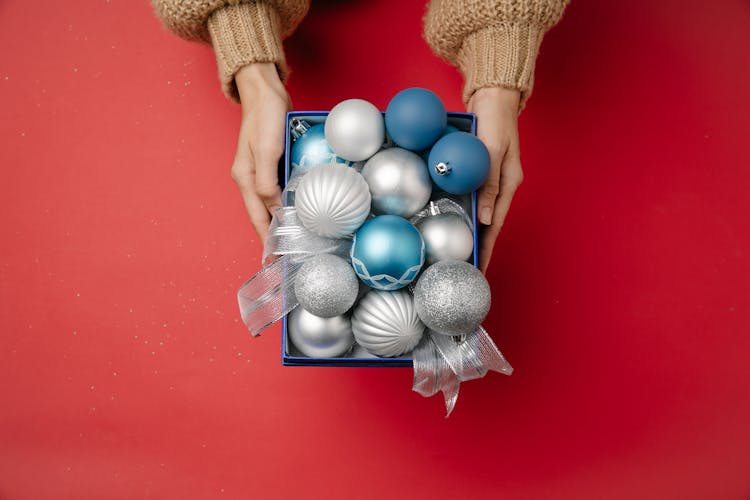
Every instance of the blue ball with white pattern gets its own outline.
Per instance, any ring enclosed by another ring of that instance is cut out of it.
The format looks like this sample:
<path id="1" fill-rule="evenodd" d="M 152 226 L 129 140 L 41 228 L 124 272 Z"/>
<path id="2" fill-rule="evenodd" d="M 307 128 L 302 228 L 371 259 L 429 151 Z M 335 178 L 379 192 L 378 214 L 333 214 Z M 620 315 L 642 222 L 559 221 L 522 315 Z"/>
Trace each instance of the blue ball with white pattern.
<path id="1" fill-rule="evenodd" d="M 292 167 L 301 166 L 309 166 L 321 164 L 339 163 L 349 165 L 353 163 L 337 156 L 332 150 L 325 139 L 324 124 L 317 124 L 312 126 L 299 137 L 293 144 L 291 148 L 290 157 Z"/>
<path id="2" fill-rule="evenodd" d="M 416 278 L 424 263 L 425 257 L 425 244 L 419 231 L 406 219 L 393 215 L 381 215 L 368 220 L 355 234 L 350 253 L 353 268 L 360 279 L 370 287 L 381 290 L 396 290 L 404 287 Z"/>

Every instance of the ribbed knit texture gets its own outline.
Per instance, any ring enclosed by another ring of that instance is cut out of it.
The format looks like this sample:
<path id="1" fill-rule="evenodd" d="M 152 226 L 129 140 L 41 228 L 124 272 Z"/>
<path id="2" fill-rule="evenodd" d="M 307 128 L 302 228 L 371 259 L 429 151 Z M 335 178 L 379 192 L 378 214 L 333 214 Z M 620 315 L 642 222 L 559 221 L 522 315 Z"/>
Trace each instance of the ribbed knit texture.
<path id="1" fill-rule="evenodd" d="M 553 26 L 561 17 L 568 0 L 432 0 L 425 16 L 424 37 L 437 54 L 458 67 L 465 76 L 463 99 L 466 103 L 476 90 L 484 87 L 501 86 L 521 90 L 521 108 L 530 95 L 533 85 L 535 63 L 541 41 L 545 32 Z"/>
<path id="2" fill-rule="evenodd" d="M 288 70 L 280 37 L 280 20 L 274 8 L 266 4 L 246 3 L 224 7 L 214 12 L 208 19 L 208 28 L 216 55 L 219 75 L 224 92 L 238 101 L 239 97 L 234 80 L 234 76 L 240 68 L 250 63 L 259 62 L 275 63 L 281 79 L 285 81 L 288 75 Z"/>
<path id="3" fill-rule="evenodd" d="M 535 63 L 542 37 L 560 18 L 568 0 L 431 0 L 424 19 L 424 37 L 437 54 L 458 67 L 465 77 L 463 98 L 466 103 L 478 88 L 500 86 L 522 90 L 522 107 L 533 89 Z M 309 8 L 309 0 L 152 0 L 157 12 L 167 27 L 184 38 L 212 42 L 215 51 L 222 85 L 227 96 L 238 99 L 233 77 L 242 66 L 255 62 L 275 62 L 282 80 L 288 75 L 281 40 L 293 32 Z"/>
<path id="4" fill-rule="evenodd" d="M 288 73 L 281 40 L 290 35 L 305 16 L 309 8 L 309 0 L 260 0 L 256 1 L 228 0 L 152 0 L 156 12 L 168 28 L 183 38 L 212 43 L 216 55 L 220 81 L 225 94 L 236 100 L 240 100 L 233 78 L 241 67 L 254 62 L 268 62 L 275 63 L 282 81 L 286 80 Z"/>

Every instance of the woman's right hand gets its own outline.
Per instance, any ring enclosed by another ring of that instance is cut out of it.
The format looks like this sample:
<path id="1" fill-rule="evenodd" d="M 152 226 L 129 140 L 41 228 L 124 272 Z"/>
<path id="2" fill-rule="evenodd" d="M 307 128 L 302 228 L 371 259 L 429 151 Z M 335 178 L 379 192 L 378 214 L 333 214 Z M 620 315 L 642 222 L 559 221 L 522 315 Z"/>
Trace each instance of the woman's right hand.
<path id="1" fill-rule="evenodd" d="M 291 101 L 273 63 L 253 63 L 240 69 L 235 76 L 235 80 L 242 105 L 242 121 L 240 129 L 236 154 L 232 168 L 232 177 L 238 186 L 255 231 L 264 243 L 266 238 L 271 218 L 276 208 L 281 207 L 281 190 L 279 186 L 277 169 L 279 160 L 284 152 L 284 145 L 286 112 L 291 109 Z"/>

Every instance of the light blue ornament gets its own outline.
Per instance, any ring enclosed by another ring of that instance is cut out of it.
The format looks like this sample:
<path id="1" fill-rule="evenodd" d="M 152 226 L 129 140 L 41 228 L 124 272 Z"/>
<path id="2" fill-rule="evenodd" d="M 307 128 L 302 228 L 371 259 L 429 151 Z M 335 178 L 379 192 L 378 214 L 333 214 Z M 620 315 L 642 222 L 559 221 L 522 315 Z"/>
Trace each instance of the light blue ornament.
<path id="1" fill-rule="evenodd" d="M 323 124 L 310 125 L 303 120 L 293 119 L 290 124 L 292 136 L 296 139 L 291 148 L 290 160 L 292 167 L 335 163 L 339 163 L 351 166 L 353 163 L 337 156 L 332 150 L 326 141 L 324 132 L 325 128 Z"/>
<path id="2" fill-rule="evenodd" d="M 480 139 L 473 135 L 465 132 L 455 132 L 444 136 L 433 146 L 428 158 L 428 170 L 431 177 L 437 186 L 449 193 L 459 195 L 467 194 L 477 190 L 485 181 L 489 173 L 490 165 L 490 157 L 487 149 Z"/>
<path id="3" fill-rule="evenodd" d="M 350 253 L 353 268 L 361 280 L 371 287 L 381 290 L 396 290 L 402 288 L 415 279 L 424 263 L 425 257 L 425 244 L 419 231 L 404 218 L 393 215 L 381 215 L 368 220 L 355 234 Z"/>
<path id="4" fill-rule="evenodd" d="M 385 123 L 388 133 L 395 143 L 402 148 L 414 151 L 421 151 L 431 146 L 443 133 L 447 124 L 447 115 L 445 107 L 440 99 L 435 93 L 423 88 L 410 88 L 400 92 L 393 97 L 388 106 L 385 113 Z"/>

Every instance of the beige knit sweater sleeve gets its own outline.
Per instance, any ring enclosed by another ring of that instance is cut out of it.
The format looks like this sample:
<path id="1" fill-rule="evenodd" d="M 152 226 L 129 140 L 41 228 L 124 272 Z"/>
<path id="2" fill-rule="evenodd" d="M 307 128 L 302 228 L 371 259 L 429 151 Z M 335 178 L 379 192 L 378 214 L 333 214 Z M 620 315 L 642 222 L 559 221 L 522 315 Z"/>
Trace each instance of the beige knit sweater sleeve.
<path id="1" fill-rule="evenodd" d="M 424 34 L 427 41 L 436 53 L 459 68 L 465 78 L 463 98 L 466 103 L 477 88 L 499 86 L 520 89 L 522 93 L 522 105 L 530 95 L 533 85 L 535 62 L 543 34 L 559 20 L 569 0 L 431 0 L 425 16 Z M 283 81 L 288 76 L 281 40 L 292 33 L 309 9 L 309 0 L 151 0 L 157 12 L 167 27 L 184 38 L 211 42 L 215 50 L 222 87 L 228 96 L 239 99 L 233 77 L 241 67 L 254 62 L 274 62 Z"/>
<path id="2" fill-rule="evenodd" d="M 466 103 L 476 90 L 484 87 L 501 86 L 521 90 L 521 107 L 530 96 L 533 86 L 535 62 L 543 36 L 560 18 L 569 0 L 431 0 L 424 21 L 424 37 L 436 53 L 460 69 L 465 79 L 463 99 Z"/>
<path id="3" fill-rule="evenodd" d="M 222 88 L 227 95 L 235 100 L 239 99 L 233 77 L 241 67 L 254 62 L 271 62 L 276 64 L 280 77 L 285 81 L 288 71 L 281 41 L 291 34 L 309 10 L 309 0 L 151 0 L 159 17 L 168 28 L 183 38 L 211 43 L 215 51 Z"/>

